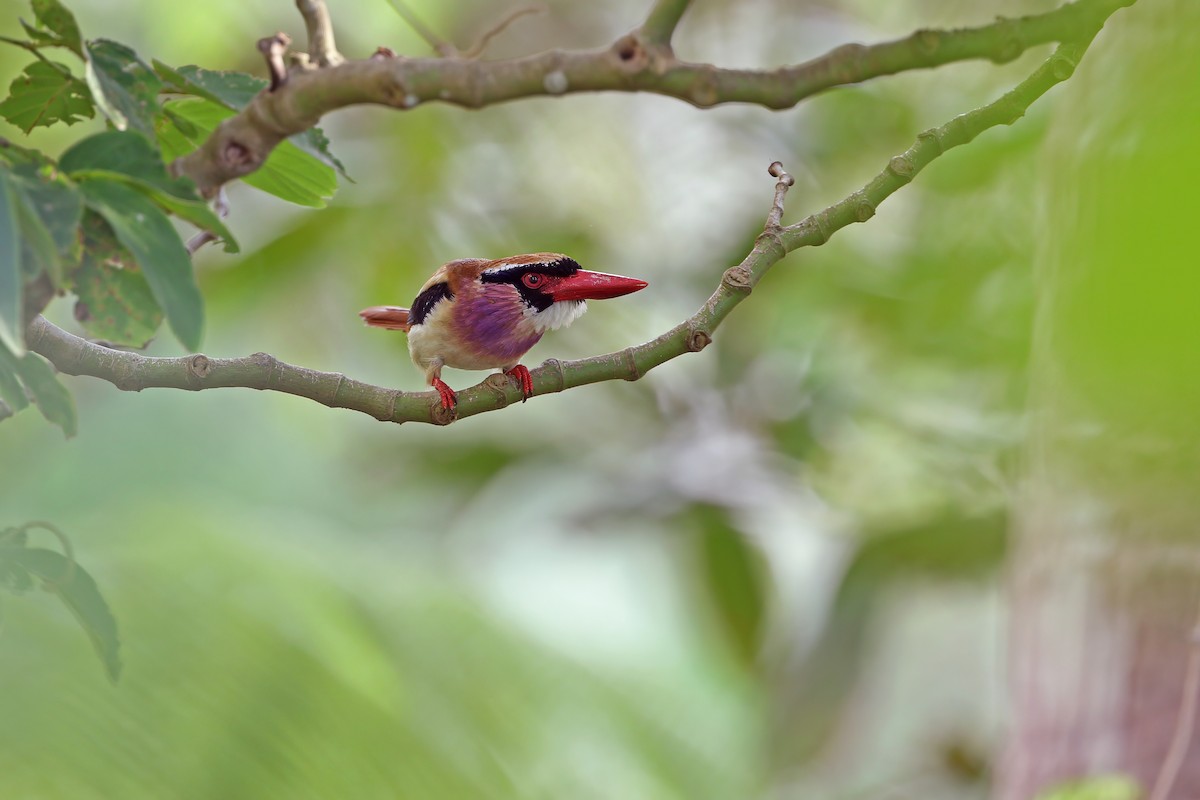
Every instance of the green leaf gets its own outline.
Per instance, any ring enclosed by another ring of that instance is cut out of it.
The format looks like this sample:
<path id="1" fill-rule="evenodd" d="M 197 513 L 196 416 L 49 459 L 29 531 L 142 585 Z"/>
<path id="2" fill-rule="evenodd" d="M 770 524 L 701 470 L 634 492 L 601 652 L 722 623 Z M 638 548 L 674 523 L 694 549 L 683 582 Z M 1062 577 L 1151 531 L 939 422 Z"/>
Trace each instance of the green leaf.
<path id="1" fill-rule="evenodd" d="M 155 60 L 154 67 L 161 78 L 179 92 L 204 98 L 235 111 L 239 111 L 246 107 L 254 97 L 269 85 L 266 80 L 243 73 L 206 70 L 196 66 L 186 66 L 175 69 Z M 348 180 L 350 179 L 342 163 L 330 152 L 328 139 L 320 128 L 314 128 L 289 137 L 289 141 L 305 152 L 331 167 Z"/>
<path id="2" fill-rule="evenodd" d="M 4 348 L 0 346 L 0 399 L 7 403 L 14 413 L 21 411 L 30 404 L 24 388 L 18 376 L 16 359 Z"/>
<path id="3" fill-rule="evenodd" d="M 100 178 L 91 178 L 80 182 L 85 202 L 108 222 L 120 243 L 133 255 L 176 336 L 185 347 L 194 350 L 199 347 L 203 325 L 203 302 L 193 274 L 191 260 L 178 235 L 165 214 L 142 193 L 122 182 Z"/>
<path id="4" fill-rule="evenodd" d="M 64 177 L 48 169 L 22 164 L 13 169 L 10 179 L 15 197 L 18 201 L 19 219 L 27 253 L 31 257 L 25 265 L 27 275 L 35 275 L 43 269 L 47 272 L 56 286 L 61 286 L 64 278 L 63 264 L 77 264 L 80 248 L 78 230 L 83 207 L 82 198 L 77 189 Z"/>
<path id="5" fill-rule="evenodd" d="M 325 201 L 335 193 L 337 186 L 336 174 L 333 169 L 301 151 L 289 141 L 285 141 L 272 152 L 263 167 L 244 178 L 246 183 L 290 202 L 316 208 L 325 207 Z M 207 138 L 220 122 L 233 115 L 232 111 L 202 97 L 170 101 L 167 105 L 173 113 L 186 119 L 196 130 L 196 135 L 188 136 L 162 116 L 158 129 L 158 135 L 164 158 L 169 160 L 193 151 Z"/>
<path id="6" fill-rule="evenodd" d="M 724 510 L 708 507 L 700 507 L 694 511 L 701 524 L 698 546 L 700 580 L 725 637 L 741 661 L 750 667 L 757 661 L 765 614 L 766 600 L 765 589 L 766 565 L 762 556 L 747 539 L 726 523 Z"/>
<path id="7" fill-rule="evenodd" d="M 45 169 L 40 170 L 21 166 L 14 169 L 12 177 L 13 185 L 23 200 L 23 204 L 34 216 L 50 237 L 60 262 L 71 264 L 78 261 L 80 250 L 79 225 L 83 210 L 83 199 L 77 188 L 62 175 Z"/>
<path id="8" fill-rule="evenodd" d="M 166 210 L 219 237 L 224 241 L 226 252 L 238 252 L 238 246 L 232 234 L 197 192 L 193 182 L 185 177 L 174 178 L 169 175 L 162 157 L 147 138 L 137 131 L 107 131 L 88 137 L 67 150 L 59 161 L 59 168 L 75 179 L 102 178 L 124 182 L 143 192 Z"/>
<path id="9" fill-rule="evenodd" d="M 1121 775 L 1110 775 L 1097 777 L 1061 784 L 1038 796 L 1038 800 L 1139 800 L 1143 795 L 1138 783 L 1129 777 Z"/>
<path id="10" fill-rule="evenodd" d="M 0 169 L 0 345 L 19 355 L 24 353 L 22 310 L 21 238 L 18 217 L 18 200 L 12 190 L 8 172 Z"/>
<path id="11" fill-rule="evenodd" d="M 109 40 L 99 39 L 87 43 L 86 79 L 94 100 L 116 128 L 121 131 L 131 128 L 142 132 L 151 138 L 154 134 L 154 120 L 159 110 L 157 95 L 163 85 L 153 71 L 129 47 Z"/>
<path id="12" fill-rule="evenodd" d="M 10 96 L 0 103 L 0 115 L 28 134 L 36 126 L 49 126 L 60 121 L 69 125 L 94 117 L 94 108 L 89 90 L 85 83 L 71 75 L 67 67 L 36 60 L 26 67 L 22 76 L 14 80 L 10 86 Z"/>
<path id="13" fill-rule="evenodd" d="M 77 433 L 77 416 L 72 396 L 59 380 L 52 366 L 39 355 L 28 351 L 20 358 L 0 346 L 0 370 L 6 369 L 18 376 L 41 413 L 48 421 L 61 427 L 68 439 Z"/>
<path id="14" fill-rule="evenodd" d="M 242 110 L 262 90 L 268 86 L 268 81 L 245 73 L 207 70 L 196 66 L 187 66 L 176 69 L 154 59 L 153 66 L 158 75 L 178 92 L 204 98 L 235 111 Z"/>
<path id="15" fill-rule="evenodd" d="M 33 589 L 33 580 L 28 570 L 19 565 L 7 560 L 0 560 L 0 586 L 12 594 L 23 594 Z"/>
<path id="16" fill-rule="evenodd" d="M 163 314 L 145 277 L 129 254 L 116 239 L 107 223 L 90 212 L 91 221 L 85 227 L 87 240 L 82 266 L 75 273 L 72 287 L 78 299 L 75 308 L 75 317 L 91 336 L 113 344 L 143 348 L 155 334 L 162 323 Z"/>
<path id="17" fill-rule="evenodd" d="M 38 23 L 57 37 L 59 43 L 69 48 L 78 55 L 83 57 L 81 32 L 72 13 L 57 0 L 32 0 L 31 5 Z"/>
<path id="18" fill-rule="evenodd" d="M 53 550 L 5 546 L 0 548 L 0 562 L 15 564 L 41 579 L 47 588 L 57 594 L 86 632 L 110 679 L 115 683 L 119 678 L 122 666 L 119 652 L 120 646 L 117 624 L 95 581 L 77 562 L 73 563 L 65 556 Z"/>

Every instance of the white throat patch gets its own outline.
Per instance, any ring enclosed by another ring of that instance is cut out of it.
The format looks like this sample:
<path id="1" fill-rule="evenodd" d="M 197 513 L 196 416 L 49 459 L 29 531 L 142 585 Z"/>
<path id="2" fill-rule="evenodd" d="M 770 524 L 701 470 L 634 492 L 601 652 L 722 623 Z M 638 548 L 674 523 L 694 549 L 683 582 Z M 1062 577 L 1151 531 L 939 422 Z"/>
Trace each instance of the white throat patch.
<path id="1" fill-rule="evenodd" d="M 531 320 L 538 331 L 554 330 L 566 327 L 586 312 L 587 308 L 585 301 L 562 301 L 554 303 L 541 312 L 527 306 L 525 312 L 527 317 Z"/>

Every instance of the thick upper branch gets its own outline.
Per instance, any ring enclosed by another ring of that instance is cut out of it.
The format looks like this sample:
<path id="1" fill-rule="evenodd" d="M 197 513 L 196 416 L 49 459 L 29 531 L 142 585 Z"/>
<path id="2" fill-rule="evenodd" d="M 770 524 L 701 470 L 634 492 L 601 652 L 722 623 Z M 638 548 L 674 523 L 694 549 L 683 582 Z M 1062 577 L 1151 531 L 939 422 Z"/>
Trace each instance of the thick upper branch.
<path id="1" fill-rule="evenodd" d="M 922 30 L 902 39 L 869 46 L 848 44 L 806 63 L 769 70 L 737 70 L 680 61 L 661 48 L 648 51 L 639 35 L 626 36 L 605 50 L 573 52 L 555 50 L 523 58 L 489 62 L 461 59 L 379 59 L 347 62 L 329 68 L 296 72 L 274 92 L 263 92 L 239 114 L 223 122 L 200 149 L 176 161 L 175 170 L 192 178 L 207 196 L 221 185 L 256 170 L 280 141 L 315 124 L 323 114 L 354 104 L 379 104 L 408 109 L 428 101 L 442 101 L 474 108 L 527 96 L 596 91 L 642 91 L 671 96 L 702 107 L 731 102 L 753 103 L 776 109 L 787 108 L 823 90 L 894 73 L 976 58 L 1007 61 L 1037 44 L 1091 38 L 1113 12 L 1134 0 L 1080 0 L 1047 13 L 951 31 Z M 646 25 L 661 38 L 687 5 L 679 1 L 658 3 Z"/>
<path id="2" fill-rule="evenodd" d="M 1033 102 L 1057 83 L 1069 77 L 1091 40 L 1087 39 L 1063 45 L 1027 79 L 998 100 L 921 134 L 910 148 L 895 158 L 858 192 L 792 226 L 782 227 L 783 199 L 791 178 L 774 164 L 771 171 L 779 180 L 763 233 L 741 264 L 727 270 L 715 292 L 695 314 L 651 341 L 624 350 L 577 361 L 550 360 L 532 372 L 535 396 L 577 386 L 612 379 L 636 380 L 655 367 L 688 352 L 697 352 L 708 345 L 721 322 L 774 264 L 795 248 L 824 244 L 839 228 L 871 218 L 880 202 L 907 183 L 924 167 L 950 149 L 968 142 L 988 128 L 1017 121 Z M 200 354 L 178 358 L 155 358 L 103 348 L 67 333 L 38 316 L 30 325 L 26 336 L 29 348 L 51 360 L 59 370 L 68 374 L 96 376 L 127 390 L 161 387 L 195 390 L 218 387 L 241 387 L 280 391 L 311 399 L 326 406 L 353 409 L 385 421 L 451 422 L 434 392 L 411 393 L 374 386 L 333 373 L 323 373 L 287 364 L 263 353 L 235 359 L 214 359 Z M 521 399 L 521 390 L 504 375 L 494 374 L 476 386 L 458 393 L 457 418 L 502 408 Z"/>

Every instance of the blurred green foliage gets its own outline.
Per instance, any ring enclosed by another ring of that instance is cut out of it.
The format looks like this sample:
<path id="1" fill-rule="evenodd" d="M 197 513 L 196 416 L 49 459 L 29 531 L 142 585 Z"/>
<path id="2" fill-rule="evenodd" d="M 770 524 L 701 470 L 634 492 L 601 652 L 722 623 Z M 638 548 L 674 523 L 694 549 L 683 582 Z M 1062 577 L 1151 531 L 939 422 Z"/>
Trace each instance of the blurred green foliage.
<path id="1" fill-rule="evenodd" d="M 965 785 L 938 761 L 947 739 L 991 740 L 997 728 L 994 565 L 1001 556 L 1013 450 L 1020 440 L 1033 302 L 1031 189 L 1048 105 L 1073 88 L 1069 81 L 1013 128 L 993 131 L 935 163 L 868 222 L 779 264 L 702 355 L 672 361 L 635 384 L 601 384 L 440 428 L 390 426 L 278 394 L 226 391 L 124 393 L 90 379 L 65 379 L 79 404 L 79 436 L 65 444 L 29 413 L 0 424 L 0 510 L 7 519 L 48 518 L 67 530 L 121 623 L 125 674 L 110 690 L 69 620 L 42 604 L 9 603 L 1 644 L 0 794 L 7 798 L 456 797 L 704 798 L 876 796 L 880 784 L 928 798 L 984 796 L 979 769 Z M 657 97 L 607 95 L 535 99 L 472 112 L 433 104 L 404 113 L 355 108 L 321 121 L 349 176 L 323 210 L 296 208 L 243 184 L 231 186 L 228 225 L 242 252 L 205 248 L 196 259 L 208 354 L 265 352 L 299 364 L 411 390 L 422 384 L 399 336 L 361 329 L 357 308 L 408 301 L 436 265 L 453 258 L 559 249 L 589 267 L 647 278 L 649 291 L 595 307 L 570 329 L 547 337 L 529 359 L 583 357 L 645 341 L 694 311 L 754 240 L 771 199 L 765 165 L 779 158 L 797 178 L 786 218 L 795 220 L 855 190 L 924 129 L 996 97 L 1045 55 L 1034 52 L 1008 65 L 962 64 L 830 92 L 787 114 L 740 106 L 703 111 Z M 155 128 L 167 157 L 181 151 L 237 102 L 182 64 L 261 75 L 254 39 L 277 29 L 302 32 L 291 4 L 118 2 L 119 11 L 84 3 L 73 9 L 85 34 L 127 43 L 163 82 L 201 96 L 171 103 Z M 950 3 L 932 20 L 926 3 L 696 3 L 674 44 L 682 57 L 734 66 L 793 63 L 842 43 L 983 21 L 976 3 Z M 607 44 L 642 20 L 645 2 L 592 5 L 558 2 L 497 38 L 486 57 Z M 413 57 L 429 50 L 381 0 L 335 5 L 340 48 L 358 58 L 384 44 Z M 503 10 L 479 1 L 411 4 L 431 26 L 460 45 L 475 40 Z M 55 157 L 104 126 L 100 119 L 34 130 L 28 141 Z M 309 206 L 327 202 L 338 166 L 326 160 Z M 0 70 L 17 80 L 30 54 L 0 50 Z M 0 27 L 14 33 L 25 6 L 0 1 Z M 76 331 L 69 297 L 46 310 L 54 321 Z M 124 340 L 138 344 L 158 319 L 148 312 Z M 148 353 L 180 353 L 161 333 Z M 1104 59 L 1103 36 L 1086 62 Z M 146 293 L 122 286 L 109 299 Z"/>

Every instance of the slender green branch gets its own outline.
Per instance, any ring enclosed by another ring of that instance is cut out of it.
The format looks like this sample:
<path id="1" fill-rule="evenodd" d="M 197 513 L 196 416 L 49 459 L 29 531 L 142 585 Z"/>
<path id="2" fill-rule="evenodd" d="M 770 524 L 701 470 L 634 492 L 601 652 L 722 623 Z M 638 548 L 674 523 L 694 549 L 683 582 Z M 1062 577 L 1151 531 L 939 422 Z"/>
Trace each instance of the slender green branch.
<path id="1" fill-rule="evenodd" d="M 792 226 L 780 226 L 784 197 L 792 178 L 774 163 L 770 173 L 777 178 L 776 190 L 764 230 L 743 262 L 725 272 L 717 290 L 696 313 L 652 341 L 619 351 L 575 361 L 549 360 L 532 372 L 535 396 L 607 380 L 637 380 L 657 366 L 682 355 L 704 349 L 723 320 L 773 265 L 794 249 L 823 244 L 839 229 L 870 218 L 879 204 L 942 154 L 975 138 L 986 129 L 1018 120 L 1029 106 L 1053 86 L 1069 77 L 1091 39 L 1063 45 L 1029 77 L 996 101 L 922 133 L 910 148 L 890 161 L 883 171 L 857 192 Z M 159 387 L 195 390 L 222 387 L 239 387 L 286 392 L 332 407 L 352 409 L 389 422 L 421 421 L 439 424 L 505 407 L 522 399 L 521 390 L 505 376 L 496 373 L 477 385 L 458 393 L 457 414 L 446 415 L 435 392 L 410 393 L 371 385 L 334 373 L 325 373 L 287 364 L 265 353 L 230 359 L 214 359 L 201 354 L 176 358 L 155 358 L 101 347 L 74 336 L 37 317 L 27 331 L 28 348 L 48 358 L 62 373 L 100 377 L 127 391 Z"/>
<path id="2" fill-rule="evenodd" d="M 457 50 L 451 43 L 442 39 L 402 0 L 390 0 L 392 7 L 418 35 L 428 43 L 433 50 L 443 57 L 449 58 L 457 55 Z"/>
<path id="3" fill-rule="evenodd" d="M 865 81 L 879 76 L 977 58 L 1007 61 L 1038 44 L 1089 39 L 1117 9 L 1131 4 L 1134 0 L 1079 0 L 1044 14 L 998 21 L 985 26 L 946 31 L 922 30 L 902 39 L 870 46 L 847 45 L 806 63 L 772 70 L 736 70 L 679 61 L 664 48 L 646 48 L 636 33 L 621 38 L 609 49 L 586 52 L 551 51 L 524 58 L 489 62 L 456 58 L 422 59 L 380 58 L 346 62 L 336 67 L 294 72 L 278 90 L 260 93 L 244 110 L 222 123 L 199 149 L 175 161 L 174 170 L 193 179 L 207 197 L 221 185 L 259 169 L 278 142 L 313 125 L 326 113 L 354 104 L 381 104 L 409 110 L 426 101 L 441 101 L 474 108 L 534 95 L 600 91 L 644 91 L 675 97 L 701 107 L 730 102 L 753 103 L 776 109 L 790 107 L 808 97 L 832 87 Z M 655 8 L 682 8 L 682 2 L 662 2 Z"/>
<path id="4" fill-rule="evenodd" d="M 689 7 L 691 0 L 657 0 L 640 30 L 643 39 L 649 43 L 665 45 L 669 45 L 675 29 L 683 15 Z"/>

